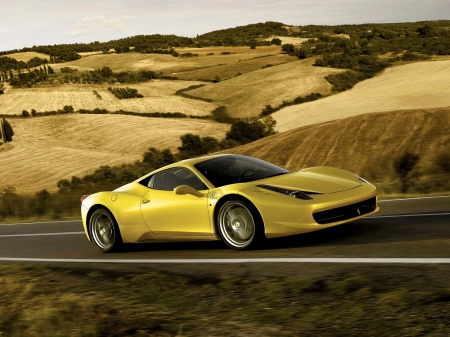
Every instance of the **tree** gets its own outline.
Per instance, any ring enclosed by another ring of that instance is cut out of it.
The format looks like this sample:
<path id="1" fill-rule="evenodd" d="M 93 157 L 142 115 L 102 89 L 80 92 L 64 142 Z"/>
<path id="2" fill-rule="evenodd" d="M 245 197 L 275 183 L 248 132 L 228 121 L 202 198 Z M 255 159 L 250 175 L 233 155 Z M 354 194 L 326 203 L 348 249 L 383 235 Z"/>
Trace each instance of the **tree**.
<path id="1" fill-rule="evenodd" d="M 289 54 L 293 54 L 295 50 L 295 48 L 293 44 L 283 44 L 282 47 L 282 52 Z"/>
<path id="2" fill-rule="evenodd" d="M 280 45 L 282 44 L 282 40 L 278 38 L 275 38 L 271 40 L 271 43 L 276 45 Z"/>
<path id="3" fill-rule="evenodd" d="M 49 64 L 48 69 L 48 74 L 54 74 L 54 70 L 53 69 Z"/>
<path id="4" fill-rule="evenodd" d="M 22 116 L 25 117 L 29 117 L 30 115 L 30 114 L 27 110 L 23 110 L 22 112 Z"/>
<path id="5" fill-rule="evenodd" d="M 12 127 L 7 120 L 3 117 L 3 128 L 4 138 L 6 142 L 11 142 L 14 134 L 13 128 Z"/>

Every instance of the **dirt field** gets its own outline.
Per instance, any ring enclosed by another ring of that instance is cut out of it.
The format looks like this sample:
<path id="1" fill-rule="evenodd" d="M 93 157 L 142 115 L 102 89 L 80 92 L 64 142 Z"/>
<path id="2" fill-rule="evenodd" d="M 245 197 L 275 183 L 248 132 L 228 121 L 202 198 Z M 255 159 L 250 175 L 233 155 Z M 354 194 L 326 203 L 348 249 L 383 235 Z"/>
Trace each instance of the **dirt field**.
<path id="1" fill-rule="evenodd" d="M 250 117 L 259 115 L 264 107 L 269 104 L 274 107 L 281 104 L 285 100 L 292 100 L 299 96 L 304 96 L 314 92 L 318 92 L 324 94 L 328 94 L 331 90 L 331 84 L 323 78 L 332 73 L 336 73 L 343 70 L 311 66 L 315 60 L 311 59 L 301 60 L 259 70 L 218 83 L 210 84 L 204 87 L 188 92 L 191 95 L 203 98 L 212 99 L 214 103 L 226 106 L 231 116 L 240 117 Z"/>
<path id="2" fill-rule="evenodd" d="M 49 55 L 35 52 L 20 52 L 22 53 L 17 53 L 5 55 L 5 56 L 9 57 L 14 58 L 19 61 L 22 61 L 27 62 L 31 59 L 35 57 L 40 57 L 38 58 L 50 60 L 50 56 Z"/>
<path id="3" fill-rule="evenodd" d="M 442 151 L 450 147 L 450 108 L 435 109 L 405 110 L 390 112 L 370 113 L 325 123 L 310 125 L 277 134 L 240 147 L 234 148 L 231 152 L 254 156 L 286 167 L 291 170 L 297 170 L 301 168 L 321 165 L 338 167 L 358 173 L 362 167 L 379 156 L 393 157 L 407 151 L 411 151 L 424 156 L 431 155 L 438 151 Z"/>
<path id="4" fill-rule="evenodd" d="M 15 134 L 9 148 L 4 151 L 0 151 L 0 163 L 7 163 L 8 170 L 3 170 L 0 176 L 0 190 L 7 186 L 14 186 L 19 192 L 32 193 L 42 189 L 56 190 L 56 183 L 61 179 L 70 179 L 73 175 L 80 176 L 92 172 L 102 165 L 116 165 L 142 159 L 142 155 L 150 146 L 160 149 L 168 147 L 174 151 L 181 145 L 180 136 L 189 132 L 206 136 L 213 135 L 221 140 L 229 129 L 228 125 L 199 120 L 195 120 L 159 118 L 151 118 L 117 115 L 70 115 L 8 120 L 13 127 Z"/>
<path id="5" fill-rule="evenodd" d="M 335 120 L 371 112 L 376 112 L 409 109 L 423 109 L 450 106 L 450 60 L 442 61 L 418 62 L 386 69 L 381 75 L 359 83 L 352 90 L 345 92 L 313 102 L 287 107 L 273 114 L 273 118 L 277 121 L 276 129 L 281 132 L 307 125 Z"/>
<path id="6" fill-rule="evenodd" d="M 278 54 L 281 50 L 280 46 L 272 46 L 268 47 L 258 47 L 253 50 L 248 47 L 225 47 L 203 48 L 188 48 L 179 50 L 180 53 L 200 53 L 204 56 L 195 57 L 176 58 L 170 55 L 156 54 L 143 54 L 134 52 L 118 54 L 108 54 L 94 55 L 70 62 L 52 65 L 53 69 L 58 72 L 61 67 L 69 67 L 78 69 L 80 71 L 91 70 L 108 66 L 115 72 L 126 71 L 150 70 L 167 74 L 198 69 L 208 67 L 239 62 L 239 60 L 245 60 L 254 58 L 260 56 Z M 221 52 L 230 52 L 233 54 L 225 55 L 221 55 Z M 208 53 L 214 53 L 214 55 L 205 56 Z"/>
<path id="7" fill-rule="evenodd" d="M 180 112 L 189 115 L 207 115 L 218 106 L 217 105 L 198 100 L 189 99 L 173 95 L 178 90 L 200 82 L 172 81 L 151 81 L 146 83 L 123 85 L 115 85 L 114 87 L 129 87 L 137 89 L 144 96 L 143 98 L 125 99 L 120 100 L 107 89 L 110 85 L 96 85 L 70 84 L 54 87 L 42 88 L 8 89 L 4 95 L 0 95 L 0 114 L 21 114 L 24 109 L 29 111 L 33 109 L 39 112 L 62 109 L 66 105 L 72 105 L 75 110 L 82 109 L 93 109 L 98 108 L 113 111 L 123 110 L 137 112 Z M 100 100 L 92 91 L 96 90 L 101 96 Z"/>

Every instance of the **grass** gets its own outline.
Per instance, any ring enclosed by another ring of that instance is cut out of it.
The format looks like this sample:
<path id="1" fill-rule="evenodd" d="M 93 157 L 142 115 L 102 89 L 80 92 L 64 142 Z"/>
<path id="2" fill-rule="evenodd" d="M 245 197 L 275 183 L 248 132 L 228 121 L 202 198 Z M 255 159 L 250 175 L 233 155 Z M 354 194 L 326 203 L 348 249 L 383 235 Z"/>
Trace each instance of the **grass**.
<path id="1" fill-rule="evenodd" d="M 5 55 L 5 56 L 13 58 L 19 61 L 22 61 L 27 62 L 31 59 L 35 57 L 40 57 L 38 58 L 50 60 L 50 56 L 46 54 L 35 52 L 20 52 L 22 53 L 17 53 L 9 54 Z"/>
<path id="2" fill-rule="evenodd" d="M 243 118 L 248 117 L 254 117 L 259 115 L 266 105 L 276 106 L 282 104 L 283 100 L 291 101 L 299 96 L 305 96 L 313 92 L 318 92 L 325 95 L 331 93 L 331 84 L 323 78 L 330 74 L 341 72 L 343 70 L 311 66 L 314 60 L 308 59 L 306 60 L 299 60 L 292 62 L 250 72 L 219 83 L 209 84 L 203 87 L 190 91 L 189 95 L 211 100 L 219 105 L 226 106 L 230 116 Z"/>
<path id="3" fill-rule="evenodd" d="M 440 61 L 417 62 L 386 69 L 382 74 L 359 83 L 351 90 L 314 102 L 285 108 L 272 115 L 277 122 L 277 130 L 281 132 L 308 125 L 326 122 L 367 113 L 399 110 L 426 109 L 450 106 L 450 93 L 448 83 L 450 75 L 450 61 L 445 59 Z"/>
<path id="4" fill-rule="evenodd" d="M 394 277 L 382 283 L 374 276 L 355 276 L 347 278 L 321 278 L 305 279 L 235 276 L 224 274 L 211 274 L 207 276 L 188 276 L 157 271 L 133 272 L 43 267 L 0 266 L 0 331 L 7 336 L 212 336 L 257 336 L 297 336 L 301 330 L 303 336 L 347 336 L 351 335 L 380 336 L 404 335 L 411 336 L 443 336 L 449 334 L 448 315 L 450 308 L 450 290 L 433 283 L 419 289 L 405 282 L 400 286 Z"/>
<path id="5" fill-rule="evenodd" d="M 219 65 L 197 70 L 177 73 L 176 75 L 179 79 L 188 80 L 193 80 L 214 81 L 218 75 L 222 81 L 261 69 L 268 64 L 277 65 L 292 62 L 298 60 L 298 58 L 287 55 L 276 55 L 272 56 L 268 55 L 267 57 L 260 57 L 252 59 L 242 60 L 244 61 L 223 65 Z"/>

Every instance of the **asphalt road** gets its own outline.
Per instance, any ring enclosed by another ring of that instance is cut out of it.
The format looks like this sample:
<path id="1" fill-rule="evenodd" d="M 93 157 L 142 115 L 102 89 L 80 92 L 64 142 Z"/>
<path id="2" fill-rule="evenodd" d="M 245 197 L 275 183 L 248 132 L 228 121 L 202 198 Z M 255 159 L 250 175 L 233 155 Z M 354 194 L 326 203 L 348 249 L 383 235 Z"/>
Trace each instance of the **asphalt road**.
<path id="1" fill-rule="evenodd" d="M 155 243 L 129 244 L 123 252 L 111 254 L 104 254 L 88 241 L 82 231 L 81 221 L 0 225 L 0 263 L 21 263 L 36 264 L 45 262 L 31 261 L 5 261 L 4 258 L 34 259 L 69 259 L 97 261 L 72 263 L 59 261 L 51 263 L 60 266 L 71 266 L 120 270 L 157 269 L 187 273 L 228 272 L 242 274 L 256 274 L 266 276 L 282 275 L 293 276 L 316 276 L 337 272 L 343 273 L 350 268 L 368 268 L 354 263 L 338 266 L 332 263 L 314 263 L 294 265 L 290 263 L 231 263 L 225 264 L 185 263 L 166 264 L 138 263 L 134 260 L 165 259 L 250 259 L 273 258 L 441 258 L 450 259 L 450 196 L 429 198 L 385 201 L 380 202 L 380 212 L 374 216 L 339 226 L 311 233 L 289 237 L 269 240 L 264 249 L 239 252 L 229 249 L 221 242 Z M 450 272 L 450 264 L 432 267 L 434 271 Z M 378 266 L 387 273 L 393 266 Z M 108 263 L 108 260 L 121 260 L 121 263 Z"/>

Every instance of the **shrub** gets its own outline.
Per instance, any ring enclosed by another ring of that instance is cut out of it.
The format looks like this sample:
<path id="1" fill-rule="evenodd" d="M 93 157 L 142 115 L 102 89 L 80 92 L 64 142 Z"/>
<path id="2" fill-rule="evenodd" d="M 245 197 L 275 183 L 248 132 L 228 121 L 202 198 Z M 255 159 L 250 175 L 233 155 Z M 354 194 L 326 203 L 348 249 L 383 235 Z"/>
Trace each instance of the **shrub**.
<path id="1" fill-rule="evenodd" d="M 406 193 L 411 185 L 411 179 L 412 181 L 411 173 L 416 166 L 420 158 L 419 155 L 410 152 L 406 152 L 398 158 L 394 160 L 394 168 L 401 182 L 402 187 L 401 188 L 401 193 Z"/>

